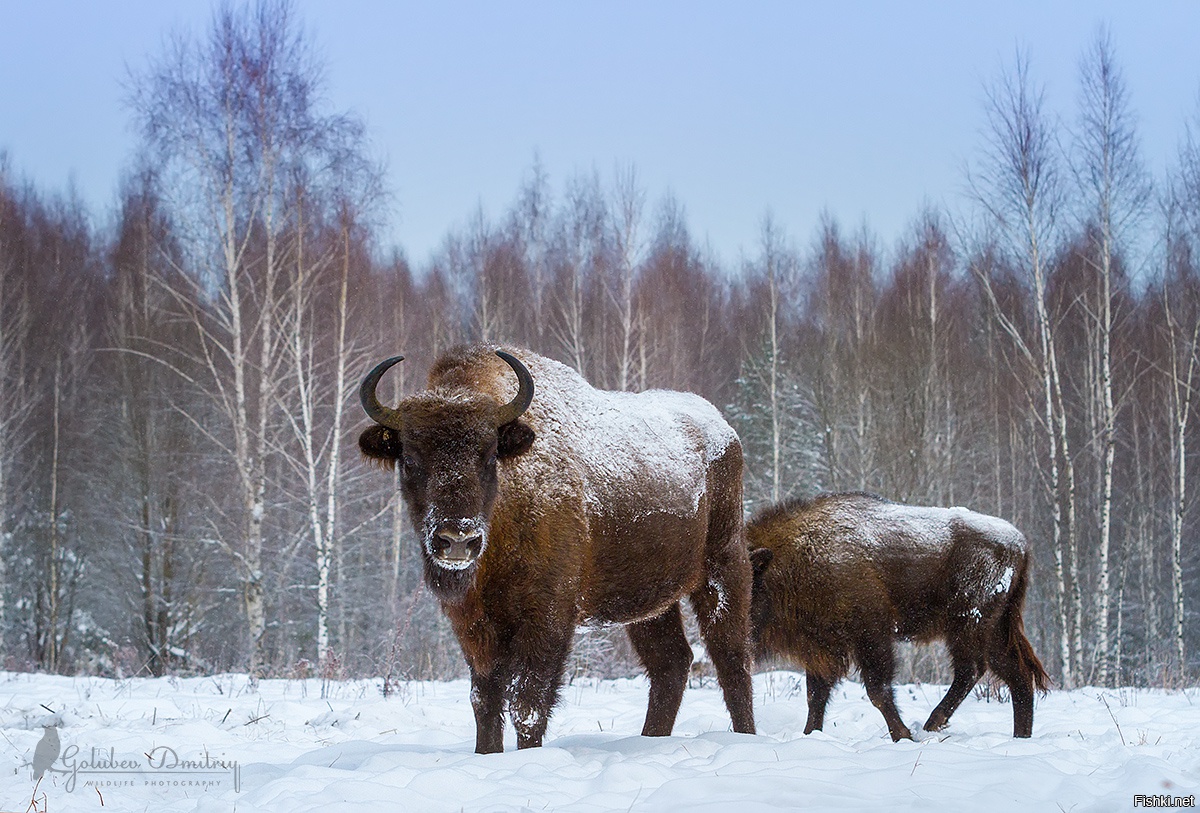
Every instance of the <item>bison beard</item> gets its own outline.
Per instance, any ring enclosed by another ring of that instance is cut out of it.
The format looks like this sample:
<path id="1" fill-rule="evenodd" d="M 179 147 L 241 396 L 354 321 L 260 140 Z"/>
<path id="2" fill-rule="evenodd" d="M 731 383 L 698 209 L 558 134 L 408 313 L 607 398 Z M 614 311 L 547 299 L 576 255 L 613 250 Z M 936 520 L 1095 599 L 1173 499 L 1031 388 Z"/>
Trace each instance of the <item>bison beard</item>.
<path id="1" fill-rule="evenodd" d="M 635 394 L 597 391 L 566 366 L 524 350 L 459 347 L 439 358 L 430 371 L 428 389 L 389 409 L 374 394 L 381 375 L 401 358 L 385 360 L 368 374 L 360 391 L 364 408 L 376 424 L 363 432 L 359 442 L 365 457 L 401 471 L 401 490 L 412 521 L 421 536 L 425 579 L 452 625 L 471 672 L 478 753 L 503 751 L 503 712 L 513 718 L 519 748 L 540 745 L 559 692 L 576 625 L 584 622 L 624 624 L 650 679 L 650 695 L 643 735 L 670 735 L 693 657 L 683 630 L 680 602 L 685 595 L 692 602 L 736 731 L 754 733 L 749 649 L 750 563 L 742 538 L 742 450 L 734 432 L 711 405 L 694 395 L 666 392 Z"/>
<path id="2" fill-rule="evenodd" d="M 746 527 L 753 566 L 752 632 L 758 657 L 776 655 L 800 664 L 805 668 L 809 715 L 805 734 L 821 729 L 831 690 L 847 674 L 851 660 L 858 664 L 869 699 L 883 714 L 893 740 L 912 737 L 896 708 L 892 686 L 894 662 L 893 646 L 896 639 L 944 640 L 953 661 L 954 678 L 950 689 L 925 723 L 925 730 L 941 730 L 987 668 L 1008 685 L 1013 705 L 1015 737 L 1032 736 L 1034 688 L 1045 691 L 1050 681 L 1024 633 L 1022 613 L 1029 561 L 1024 535 L 1007 522 L 963 509 L 925 508 L 891 503 L 869 494 L 841 493 L 788 503 L 764 511 Z"/>

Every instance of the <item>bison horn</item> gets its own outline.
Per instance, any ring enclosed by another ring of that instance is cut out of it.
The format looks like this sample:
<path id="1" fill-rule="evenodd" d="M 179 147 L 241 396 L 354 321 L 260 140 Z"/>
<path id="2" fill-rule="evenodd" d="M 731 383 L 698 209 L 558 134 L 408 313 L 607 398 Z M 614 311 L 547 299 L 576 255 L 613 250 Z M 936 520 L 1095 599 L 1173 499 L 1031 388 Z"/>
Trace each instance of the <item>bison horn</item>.
<path id="1" fill-rule="evenodd" d="M 528 370 L 518 359 L 506 352 L 497 350 L 496 354 L 508 364 L 516 374 L 519 382 L 518 392 L 512 401 L 502 408 L 500 415 L 499 425 L 504 425 L 517 419 L 527 410 L 533 398 L 534 392 L 534 384 L 532 376 Z"/>
<path id="2" fill-rule="evenodd" d="M 388 359 L 378 364 L 368 373 L 360 388 L 360 399 L 365 412 L 371 419 L 384 426 L 398 431 L 402 430 L 402 417 L 399 411 L 385 406 L 379 402 L 376 392 L 378 382 L 387 370 L 404 359 L 403 355 Z"/>

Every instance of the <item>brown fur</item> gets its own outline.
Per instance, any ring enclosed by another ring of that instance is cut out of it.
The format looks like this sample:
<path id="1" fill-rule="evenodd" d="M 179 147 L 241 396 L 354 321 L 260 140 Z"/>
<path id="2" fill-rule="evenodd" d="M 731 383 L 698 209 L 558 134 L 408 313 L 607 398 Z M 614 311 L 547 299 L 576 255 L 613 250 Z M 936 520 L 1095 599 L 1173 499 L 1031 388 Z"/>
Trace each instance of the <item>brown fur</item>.
<path id="1" fill-rule="evenodd" d="M 493 414 L 515 391 L 514 372 L 487 345 L 454 349 L 437 360 L 429 374 L 429 389 L 402 401 L 403 431 L 376 425 L 364 431 L 359 443 L 366 457 L 401 467 L 403 496 L 419 536 L 432 517 L 486 518 L 486 545 L 468 569 L 446 570 L 423 543 L 426 579 L 450 621 L 471 671 L 478 753 L 503 751 L 503 714 L 506 708 L 515 723 L 519 748 L 540 745 L 558 693 L 577 623 L 623 623 L 650 677 L 650 699 L 643 735 L 670 735 L 693 658 L 683 630 L 679 601 L 689 596 L 716 669 L 736 731 L 753 733 L 749 640 L 750 565 L 743 539 L 741 496 L 742 453 L 736 440 L 695 475 L 705 485 L 694 511 L 685 515 L 648 509 L 665 486 L 634 474 L 628 481 L 600 483 L 597 499 L 595 478 L 570 451 L 579 434 L 599 431 L 572 421 L 570 397 L 589 398 L 596 394 L 576 373 L 525 350 L 509 349 L 529 370 L 536 384 L 532 405 L 517 421 L 497 427 Z M 603 447 L 609 439 L 589 436 L 588 442 Z M 639 420 L 637 410 L 629 410 L 628 420 Z"/>
<path id="2" fill-rule="evenodd" d="M 1023 632 L 1022 609 L 1030 564 L 1024 538 L 1012 527 L 988 517 L 903 506 L 866 494 L 843 492 L 768 508 L 746 527 L 754 571 L 752 626 L 758 656 L 779 655 L 805 668 L 809 711 L 805 734 L 822 727 L 830 691 L 848 672 L 852 661 L 858 665 L 870 699 L 883 713 L 893 740 L 912 737 L 896 710 L 892 688 L 894 640 L 945 641 L 953 661 L 955 680 L 925 725 L 926 730 L 940 730 L 987 668 L 1009 685 L 1014 711 L 1014 737 L 1031 736 L 1034 687 L 1045 692 L 1050 681 Z"/>

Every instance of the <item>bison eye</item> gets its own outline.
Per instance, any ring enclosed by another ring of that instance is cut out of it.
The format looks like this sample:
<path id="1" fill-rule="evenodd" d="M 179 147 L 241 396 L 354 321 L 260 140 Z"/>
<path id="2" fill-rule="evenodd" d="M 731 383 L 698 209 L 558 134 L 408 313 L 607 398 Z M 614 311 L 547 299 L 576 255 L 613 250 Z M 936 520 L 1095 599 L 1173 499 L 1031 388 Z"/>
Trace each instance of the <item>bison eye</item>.
<path id="1" fill-rule="evenodd" d="M 406 454 L 402 456 L 402 465 L 407 472 L 413 472 L 416 468 L 416 461 L 409 455 Z"/>

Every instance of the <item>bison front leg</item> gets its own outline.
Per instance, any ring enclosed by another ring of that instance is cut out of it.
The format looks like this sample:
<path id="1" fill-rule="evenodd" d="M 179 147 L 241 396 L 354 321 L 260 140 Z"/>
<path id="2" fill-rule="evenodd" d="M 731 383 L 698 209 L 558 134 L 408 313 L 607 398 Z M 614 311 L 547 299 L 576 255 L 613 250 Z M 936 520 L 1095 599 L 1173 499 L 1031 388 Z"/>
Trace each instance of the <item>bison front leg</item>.
<path id="1" fill-rule="evenodd" d="M 679 603 L 676 603 L 660 616 L 627 626 L 627 633 L 636 652 L 646 669 L 650 683 L 648 708 L 642 736 L 669 736 L 672 732 L 685 688 L 692 660 L 692 652 L 685 635 Z"/>
<path id="2" fill-rule="evenodd" d="M 471 672 L 472 689 L 470 697 L 475 716 L 477 731 L 476 754 L 499 753 L 503 751 L 503 698 L 502 683 L 494 672 L 486 674 L 477 673 L 472 667 Z"/>
<path id="3" fill-rule="evenodd" d="M 511 678 L 507 687 L 508 709 L 517 733 L 518 749 L 541 747 L 552 710 L 557 702 L 573 630 L 568 629 L 564 637 L 559 633 L 529 635 L 517 641 L 515 648 L 520 654 L 512 660 Z"/>

